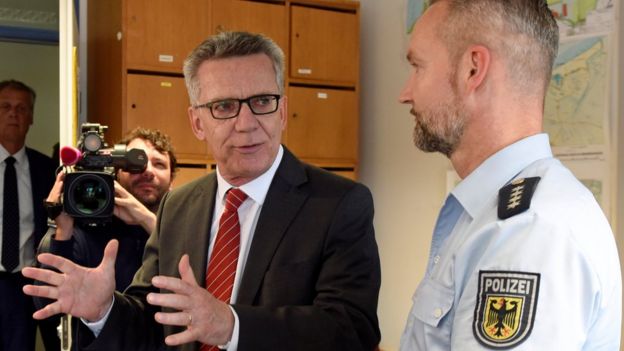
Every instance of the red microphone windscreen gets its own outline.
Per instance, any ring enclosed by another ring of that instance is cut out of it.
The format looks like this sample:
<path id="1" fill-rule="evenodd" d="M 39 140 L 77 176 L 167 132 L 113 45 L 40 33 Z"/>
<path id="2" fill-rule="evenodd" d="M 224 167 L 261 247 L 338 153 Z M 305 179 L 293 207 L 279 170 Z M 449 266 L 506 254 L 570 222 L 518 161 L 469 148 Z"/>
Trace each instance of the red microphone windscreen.
<path id="1" fill-rule="evenodd" d="M 60 150 L 60 157 L 61 161 L 64 166 L 70 166 L 75 164 L 81 159 L 82 155 L 81 151 L 78 149 L 74 147 L 70 146 L 63 146 Z"/>

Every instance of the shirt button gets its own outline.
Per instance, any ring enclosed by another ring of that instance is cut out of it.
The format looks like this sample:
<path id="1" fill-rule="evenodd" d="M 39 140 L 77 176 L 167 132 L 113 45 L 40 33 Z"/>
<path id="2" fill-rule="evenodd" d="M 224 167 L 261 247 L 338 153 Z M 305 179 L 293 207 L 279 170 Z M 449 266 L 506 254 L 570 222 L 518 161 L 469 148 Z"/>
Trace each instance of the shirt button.
<path id="1" fill-rule="evenodd" d="M 437 264 L 439 262 L 440 258 L 439 254 L 438 256 L 437 254 L 434 258 L 434 264 Z"/>
<path id="2" fill-rule="evenodd" d="M 438 308 L 437 307 L 434 311 L 434 317 L 436 318 L 440 318 L 442 315 L 442 309 Z"/>

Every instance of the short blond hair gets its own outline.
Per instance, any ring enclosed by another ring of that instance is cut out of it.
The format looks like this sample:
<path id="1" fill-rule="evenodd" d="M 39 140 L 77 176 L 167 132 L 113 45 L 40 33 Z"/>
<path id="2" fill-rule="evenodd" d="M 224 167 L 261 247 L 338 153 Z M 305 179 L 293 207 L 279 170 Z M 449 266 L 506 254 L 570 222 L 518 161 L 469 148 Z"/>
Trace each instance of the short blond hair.
<path id="1" fill-rule="evenodd" d="M 452 62 L 457 63 L 460 57 L 470 45 L 481 44 L 498 53 L 504 58 L 509 76 L 516 84 L 517 89 L 528 94 L 536 94 L 536 84 L 540 84 L 543 89 L 537 91 L 545 95 L 551 77 L 553 65 L 557 54 L 559 37 L 558 26 L 545 0 L 432 0 L 430 4 L 447 2 L 449 11 L 448 18 L 440 24 L 438 30 L 449 51 Z"/>

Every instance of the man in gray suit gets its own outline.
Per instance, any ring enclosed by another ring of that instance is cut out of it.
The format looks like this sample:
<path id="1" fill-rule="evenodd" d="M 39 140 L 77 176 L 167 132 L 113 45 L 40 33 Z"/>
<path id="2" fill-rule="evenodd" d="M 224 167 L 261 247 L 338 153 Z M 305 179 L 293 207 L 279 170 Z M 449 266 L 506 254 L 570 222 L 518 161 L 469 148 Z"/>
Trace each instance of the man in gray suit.
<path id="1" fill-rule="evenodd" d="M 209 38 L 193 51 L 185 63 L 184 72 L 191 103 L 189 117 L 194 134 L 209 144 L 217 164 L 217 171 L 169 193 L 161 202 L 156 229 L 148 241 L 142 267 L 125 293 L 114 292 L 113 273 L 117 244 L 113 241 L 107 246 L 103 262 L 96 269 L 86 269 L 59 257 L 45 254 L 38 257 L 41 262 L 59 269 L 61 273 L 33 268 L 23 269 L 24 275 L 48 283 L 49 287 L 27 286 L 24 290 L 27 294 L 55 299 L 54 303 L 35 313 L 34 318 L 43 318 L 58 313 L 68 313 L 84 319 L 77 344 L 88 350 L 152 350 L 170 347 L 181 350 L 276 350 L 373 350 L 380 339 L 376 310 L 380 279 L 379 257 L 374 237 L 372 196 L 366 187 L 301 162 L 280 143 L 287 117 L 287 97 L 283 95 L 283 53 L 271 40 L 260 35 L 225 32 Z"/>

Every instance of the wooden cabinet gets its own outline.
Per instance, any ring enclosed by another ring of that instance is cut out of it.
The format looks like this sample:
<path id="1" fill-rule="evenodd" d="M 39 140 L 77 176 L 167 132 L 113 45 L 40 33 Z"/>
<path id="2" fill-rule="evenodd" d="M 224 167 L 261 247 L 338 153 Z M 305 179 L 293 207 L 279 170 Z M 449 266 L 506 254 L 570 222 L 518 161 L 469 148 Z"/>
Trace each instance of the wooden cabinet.
<path id="1" fill-rule="evenodd" d="M 126 69 L 162 71 L 180 73 L 185 59 L 192 49 L 208 35 L 209 17 L 208 5 L 206 0 L 186 0 L 182 1 L 160 0 L 128 0 L 123 2 L 126 12 L 124 27 Z M 90 2 L 90 7 L 95 2 Z"/>
<path id="2" fill-rule="evenodd" d="M 340 175 L 355 179 L 358 171 L 359 99 L 359 3 L 351 1 L 298 0 L 290 2 L 290 44 L 289 87 L 287 91 L 289 102 L 288 125 L 285 134 L 286 145 L 297 155 L 305 161 L 318 165 Z"/>
<path id="3" fill-rule="evenodd" d="M 284 133 L 284 144 L 303 160 L 350 178 L 356 178 L 358 165 L 359 105 L 359 3 L 351 0 L 189 0 L 181 1 L 159 0 L 104 0 L 88 2 L 88 80 L 88 121 L 108 125 L 107 140 L 111 145 L 136 126 L 159 129 L 171 136 L 181 169 L 176 186 L 213 169 L 215 163 L 205 142 L 197 140 L 192 133 L 187 115 L 189 103 L 182 75 L 183 62 L 190 51 L 209 35 L 226 30 L 258 32 L 271 37 L 283 50 L 286 56 L 285 87 L 289 108 L 287 128 Z"/>
<path id="4" fill-rule="evenodd" d="M 291 77 L 314 80 L 321 80 L 329 84 L 336 84 L 353 86 L 357 84 L 359 68 L 358 60 L 359 54 L 359 37 L 358 16 L 354 13 L 294 5 L 291 8 L 291 60 L 290 73 Z"/>
<path id="5" fill-rule="evenodd" d="M 357 162 L 358 134 L 359 130 L 357 115 L 358 101 L 354 91 L 325 88 L 292 86 L 288 88 L 289 105 L 288 122 L 286 140 L 288 147 L 301 158 L 310 160 L 316 163 L 326 162 L 331 163 L 342 163 L 350 166 Z"/>
<path id="6" fill-rule="evenodd" d="M 288 47 L 287 14 L 285 5 L 278 3 L 265 3 L 248 1 L 232 0 L 210 0 L 211 7 L 210 10 L 212 20 L 211 29 L 211 33 L 217 33 L 223 31 L 246 31 L 264 34 L 273 39 L 286 53 Z"/>
<path id="7" fill-rule="evenodd" d="M 211 171 L 210 165 L 183 165 L 177 169 L 174 179 L 173 184 L 173 188 L 176 188 L 189 182 L 204 175 L 205 175 Z"/>
<path id="8" fill-rule="evenodd" d="M 197 139 L 192 132 L 187 112 L 184 107 L 190 105 L 183 78 L 177 77 L 137 74 L 127 74 L 127 82 L 126 117 L 123 129 L 127 131 L 131 130 L 138 126 L 147 126 L 153 129 L 159 129 L 170 136 L 178 158 L 185 159 L 210 159 L 206 143 Z"/>

